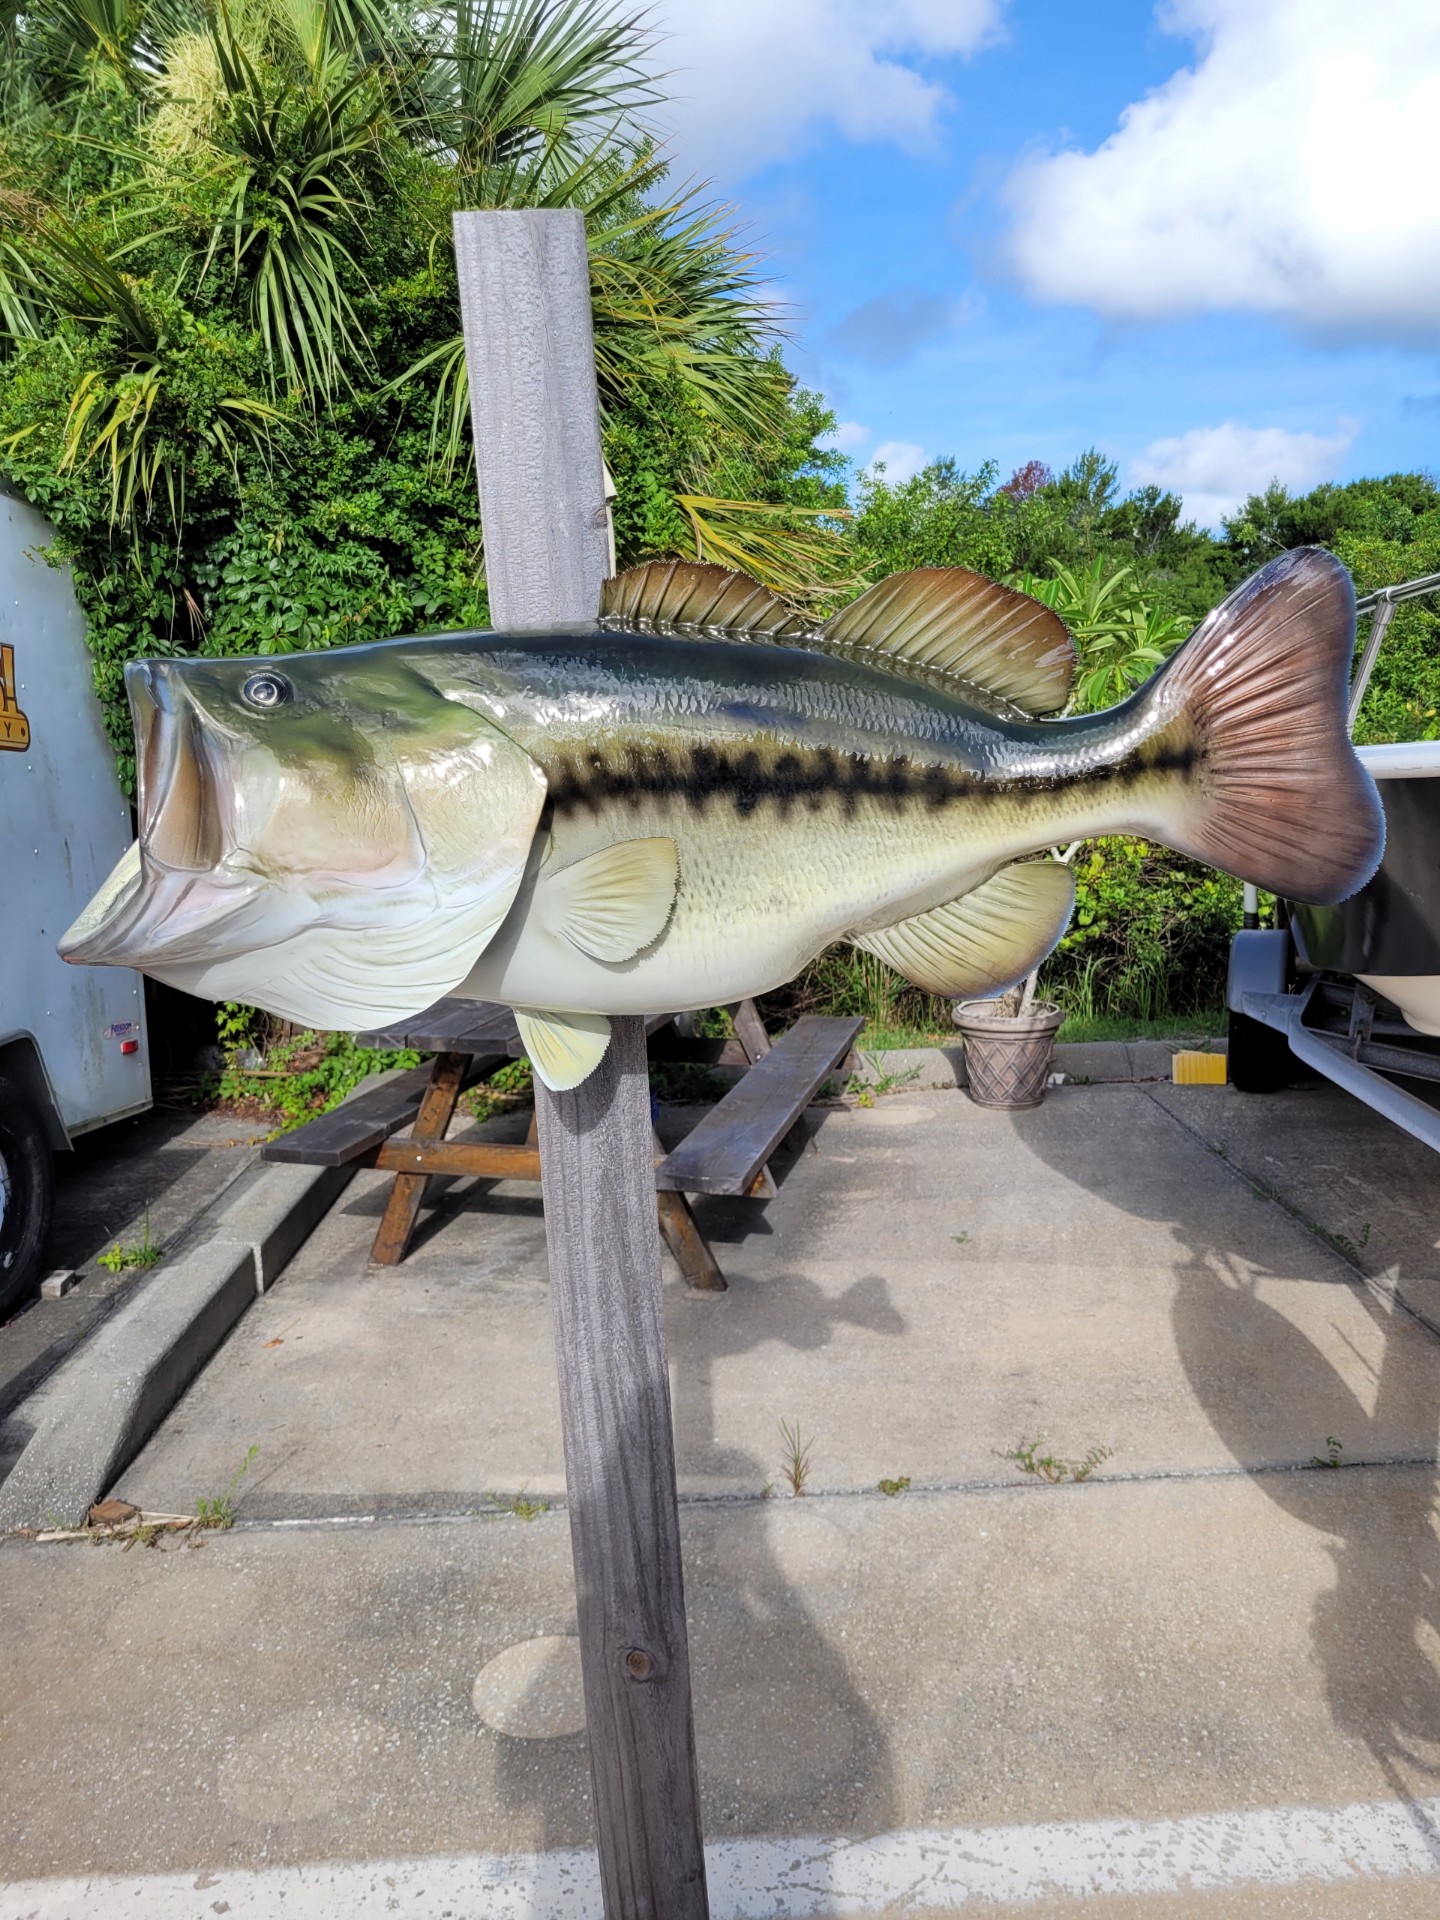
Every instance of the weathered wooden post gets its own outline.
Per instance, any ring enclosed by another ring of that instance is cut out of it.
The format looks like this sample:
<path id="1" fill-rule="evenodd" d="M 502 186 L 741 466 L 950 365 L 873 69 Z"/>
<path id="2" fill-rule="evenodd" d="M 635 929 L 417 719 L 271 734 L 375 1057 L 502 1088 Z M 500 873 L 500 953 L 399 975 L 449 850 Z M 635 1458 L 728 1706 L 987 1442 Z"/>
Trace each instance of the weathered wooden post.
<path id="1" fill-rule="evenodd" d="M 535 1089 L 597 1838 L 607 1920 L 705 1920 L 708 1910 L 699 1808 L 666 1352 L 661 1319 L 660 1269 L 644 1022 L 630 1017 L 612 1019 L 612 1042 L 603 1065 L 573 1094 Z M 594 619 L 609 560 L 583 215 L 569 211 L 459 213 L 453 224 L 493 626 L 511 632 Z"/>

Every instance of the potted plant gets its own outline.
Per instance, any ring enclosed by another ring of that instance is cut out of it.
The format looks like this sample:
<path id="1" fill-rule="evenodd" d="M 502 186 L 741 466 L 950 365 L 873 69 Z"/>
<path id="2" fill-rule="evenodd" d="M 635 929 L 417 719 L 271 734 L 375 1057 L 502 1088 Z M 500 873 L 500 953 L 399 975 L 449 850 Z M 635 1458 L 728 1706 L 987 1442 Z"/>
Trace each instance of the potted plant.
<path id="1" fill-rule="evenodd" d="M 968 1091 L 972 1100 L 982 1106 L 1014 1110 L 1038 1106 L 1044 1098 L 1056 1034 L 1065 1017 L 1058 1004 L 1037 998 L 1038 967 L 1022 982 L 996 998 L 956 1001 L 952 1017 L 964 1040 Z M 1069 866 L 1081 843 L 1076 842 L 1053 856 L 1062 864 Z"/>
<path id="2" fill-rule="evenodd" d="M 1044 1096 L 1056 1033 L 1065 1016 L 1055 1003 L 1035 998 L 1036 975 L 1032 973 L 1024 982 L 998 998 L 957 1002 L 952 1016 L 964 1039 L 968 1089 L 971 1099 L 981 1106 L 1016 1110 L 1038 1106 Z"/>

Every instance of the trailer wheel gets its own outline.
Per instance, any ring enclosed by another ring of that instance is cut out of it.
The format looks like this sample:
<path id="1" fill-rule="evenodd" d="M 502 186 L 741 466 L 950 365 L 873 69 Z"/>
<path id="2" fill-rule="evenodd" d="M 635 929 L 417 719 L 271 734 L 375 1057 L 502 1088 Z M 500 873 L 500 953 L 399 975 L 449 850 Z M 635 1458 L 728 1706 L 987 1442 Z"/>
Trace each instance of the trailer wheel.
<path id="1" fill-rule="evenodd" d="M 48 1139 L 32 1105 L 12 1081 L 0 1076 L 0 1314 L 12 1309 L 34 1288 L 50 1221 L 53 1185 L 53 1161 Z"/>
<path id="2" fill-rule="evenodd" d="M 1228 1077 L 1232 1085 L 1242 1092 L 1262 1094 L 1278 1091 L 1287 1085 L 1296 1072 L 1296 1065 L 1284 1036 L 1274 1029 L 1238 1011 L 1230 1010 L 1228 1017 Z"/>

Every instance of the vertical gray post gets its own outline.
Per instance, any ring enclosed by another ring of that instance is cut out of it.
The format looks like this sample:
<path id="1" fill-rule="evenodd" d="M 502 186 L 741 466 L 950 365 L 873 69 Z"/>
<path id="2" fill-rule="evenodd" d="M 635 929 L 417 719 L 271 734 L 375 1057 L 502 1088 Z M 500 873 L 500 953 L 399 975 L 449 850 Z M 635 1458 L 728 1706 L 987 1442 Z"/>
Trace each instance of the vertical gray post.
<path id="1" fill-rule="evenodd" d="M 659 1251 L 643 1020 L 613 1019 L 612 1042 L 603 1065 L 572 1094 L 536 1093 L 576 1589 L 599 1857 L 607 1920 L 706 1920 L 708 1912 L 695 1757 L 666 1351 L 661 1320 Z M 583 216 L 577 211 L 459 213 L 455 235 L 492 623 L 508 632 L 594 618 L 609 559 L 604 470 L 600 446 Z"/>
<path id="2" fill-rule="evenodd" d="M 594 621 L 609 563 L 605 471 L 600 442 L 584 219 L 579 210 L 458 213 L 454 233 L 492 625 L 501 632 Z"/>

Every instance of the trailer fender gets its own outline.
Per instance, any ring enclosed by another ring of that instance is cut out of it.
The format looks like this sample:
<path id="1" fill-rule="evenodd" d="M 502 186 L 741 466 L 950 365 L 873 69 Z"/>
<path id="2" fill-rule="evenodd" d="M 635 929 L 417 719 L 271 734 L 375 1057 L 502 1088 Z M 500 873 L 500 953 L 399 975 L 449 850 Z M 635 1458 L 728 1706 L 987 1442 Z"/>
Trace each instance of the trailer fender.
<path id="1" fill-rule="evenodd" d="M 1289 932 L 1283 929 L 1269 930 L 1242 930 L 1234 935 L 1230 949 L 1227 978 L 1226 1005 L 1231 1012 L 1243 1012 L 1243 997 L 1247 992 L 1281 996 L 1288 991 L 1291 950 Z"/>
<path id="2" fill-rule="evenodd" d="M 12 1082 L 28 1100 L 53 1151 L 66 1151 L 72 1147 L 72 1141 L 63 1122 L 39 1047 L 31 1033 L 14 1031 L 0 1034 L 0 1076 Z"/>

